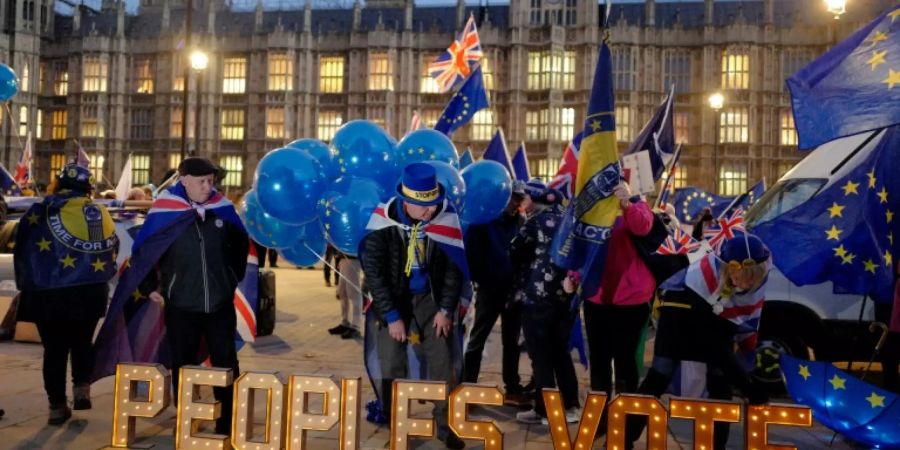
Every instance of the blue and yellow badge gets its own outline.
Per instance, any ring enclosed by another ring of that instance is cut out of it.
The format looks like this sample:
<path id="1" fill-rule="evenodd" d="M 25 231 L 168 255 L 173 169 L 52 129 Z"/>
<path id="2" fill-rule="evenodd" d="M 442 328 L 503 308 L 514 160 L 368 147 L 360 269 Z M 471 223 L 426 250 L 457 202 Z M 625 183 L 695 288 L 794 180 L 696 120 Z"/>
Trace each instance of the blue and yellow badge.
<path id="1" fill-rule="evenodd" d="M 105 282 L 116 273 L 115 259 L 119 244 L 113 220 L 104 206 L 93 203 L 89 197 L 66 191 L 47 197 L 42 203 L 32 206 L 19 223 L 16 242 L 15 261 L 17 281 L 20 289 L 50 289 Z"/>

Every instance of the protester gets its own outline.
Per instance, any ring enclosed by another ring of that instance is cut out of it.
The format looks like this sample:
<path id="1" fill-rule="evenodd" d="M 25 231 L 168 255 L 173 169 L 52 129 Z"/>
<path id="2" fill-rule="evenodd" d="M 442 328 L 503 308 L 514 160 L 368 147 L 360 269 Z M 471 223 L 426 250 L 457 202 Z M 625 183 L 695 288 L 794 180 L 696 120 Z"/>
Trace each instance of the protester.
<path id="1" fill-rule="evenodd" d="M 326 287 L 332 287 L 332 284 L 336 285 L 339 283 L 338 279 L 339 275 L 338 271 L 333 271 L 332 266 L 339 268 L 340 264 L 339 259 L 344 255 L 329 243 L 326 248 L 326 251 L 324 257 L 324 264 L 323 271 Z M 334 272 L 334 282 L 332 283 L 332 272 Z"/>
<path id="2" fill-rule="evenodd" d="M 338 335 L 343 339 L 356 339 L 361 337 L 360 331 L 362 315 L 363 298 L 360 289 L 362 283 L 360 259 L 346 255 L 336 256 L 335 260 L 339 261 L 338 266 L 340 276 L 337 286 L 337 296 L 341 303 L 341 310 L 342 322 L 337 326 L 329 329 L 328 332 L 333 335 Z"/>
<path id="3" fill-rule="evenodd" d="M 562 284 L 567 272 L 552 263 L 550 251 L 552 240 L 563 218 L 562 196 L 559 191 L 529 182 L 526 191 L 534 213 L 513 239 L 510 250 L 513 260 L 528 261 L 523 279 L 515 293 L 515 300 L 522 302 L 522 318 L 524 335 L 534 374 L 535 392 L 533 409 L 518 413 L 516 417 L 519 422 L 534 424 L 546 421 L 546 409 L 542 394 L 543 388 L 553 388 L 559 385 L 568 423 L 578 422 L 579 416 L 578 384 L 573 362 L 568 350 L 569 339 L 575 315 L 570 300 L 571 296 L 564 292 Z"/>
<path id="4" fill-rule="evenodd" d="M 277 268 L 277 262 L 278 254 L 276 249 L 268 248 L 257 242 L 253 240 L 253 245 L 255 246 L 257 254 L 259 269 L 264 268 L 266 264 L 267 255 L 268 256 L 269 264 L 270 268 Z"/>
<path id="5" fill-rule="evenodd" d="M 732 386 L 736 387 L 753 404 L 761 404 L 769 400 L 766 391 L 749 377 L 746 369 L 734 351 L 735 340 L 742 349 L 755 348 L 757 328 L 764 298 L 767 275 L 771 264 L 769 250 L 756 236 L 742 233 L 724 242 L 719 255 L 711 253 L 694 262 L 660 287 L 663 291 L 652 365 L 638 390 L 642 394 L 661 396 L 670 384 L 679 362 L 686 360 L 707 363 L 707 390 L 710 398 L 728 400 L 732 398 Z M 627 433 L 627 445 L 638 439 L 646 423 L 646 418 L 633 416 L 628 418 Z M 717 422 L 714 427 L 714 449 L 725 450 L 728 438 L 729 423 Z"/>
<path id="6" fill-rule="evenodd" d="M 66 396 L 66 373 L 70 353 L 71 362 L 73 410 L 91 409 L 90 377 L 94 362 L 91 344 L 98 320 L 105 314 L 108 295 L 107 281 L 116 273 L 115 255 L 119 247 L 112 219 L 104 206 L 91 201 L 92 179 L 90 171 L 75 164 L 68 164 L 59 173 L 52 191 L 40 202 L 28 209 L 19 225 L 14 253 L 14 261 L 17 286 L 20 291 L 19 320 L 35 322 L 44 348 L 43 363 L 43 380 L 49 403 L 48 425 L 60 425 L 73 416 Z M 75 240 L 89 245 L 75 246 Z M 79 249 L 92 248 L 90 252 Z"/>
<path id="7" fill-rule="evenodd" d="M 449 392 L 457 384 L 452 362 L 453 358 L 454 321 L 463 283 L 466 262 L 464 256 L 455 258 L 441 241 L 435 241 L 427 231 L 432 223 L 459 227 L 458 219 L 444 200 L 444 187 L 438 183 L 435 169 L 426 163 L 413 163 L 404 168 L 397 196 L 372 216 L 362 243 L 361 258 L 367 289 L 371 294 L 373 312 L 378 321 L 375 339 L 382 378 L 381 399 L 385 412 L 391 412 L 391 387 L 394 380 L 409 377 L 407 341 L 424 361 L 429 379 L 445 381 Z M 435 401 L 432 415 L 437 423 L 437 436 L 450 449 L 462 449 L 466 445 L 448 426 L 447 401 Z"/>
<path id="8" fill-rule="evenodd" d="M 477 383 L 485 344 L 498 318 L 502 318 L 501 324 L 502 346 L 502 376 L 505 387 L 504 403 L 514 406 L 530 405 L 530 399 L 524 392 L 518 371 L 520 350 L 518 344 L 521 327 L 521 303 L 513 301 L 514 282 L 513 265 L 509 250 L 513 238 L 524 223 L 524 217 L 518 212 L 525 194 L 525 183 L 516 183 L 514 191 L 506 208 L 498 219 L 483 225 L 471 225 L 465 237 L 465 244 L 470 271 L 476 290 L 475 315 L 468 342 L 465 350 L 463 382 Z"/>
<path id="9" fill-rule="evenodd" d="M 142 188 L 136 188 L 131 189 L 128 194 L 127 199 L 128 200 L 142 201 L 150 199 Z"/>
<path id="10" fill-rule="evenodd" d="M 694 224 L 691 235 L 694 240 L 699 242 L 705 240 L 704 234 L 713 223 L 715 219 L 712 214 L 710 207 L 704 207 L 700 216 Z"/>
<path id="11" fill-rule="evenodd" d="M 234 305 L 234 292 L 245 272 L 249 243 L 249 239 L 231 203 L 212 188 L 218 167 L 205 158 L 192 157 L 183 160 L 178 169 L 178 181 L 166 194 L 189 204 L 194 213 L 187 225 L 173 228 L 178 234 L 158 262 L 158 287 L 149 294 L 150 299 L 165 305 L 165 325 L 171 353 L 174 392 L 178 392 L 178 373 L 182 366 L 200 364 L 200 340 L 204 340 L 213 366 L 232 370 L 235 377 L 240 374 L 235 345 L 236 315 Z M 222 403 L 222 414 L 216 422 L 215 433 L 230 435 L 233 393 L 230 387 L 218 388 L 214 389 L 215 398 Z"/>

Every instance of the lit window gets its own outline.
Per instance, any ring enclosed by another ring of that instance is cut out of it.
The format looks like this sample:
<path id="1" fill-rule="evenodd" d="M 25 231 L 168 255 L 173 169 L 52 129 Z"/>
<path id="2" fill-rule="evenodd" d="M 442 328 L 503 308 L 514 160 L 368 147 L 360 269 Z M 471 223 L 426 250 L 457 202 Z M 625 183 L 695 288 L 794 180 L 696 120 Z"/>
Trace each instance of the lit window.
<path id="1" fill-rule="evenodd" d="M 542 53 L 538 51 L 528 51 L 527 84 L 527 89 L 532 90 L 538 90 L 543 88 L 542 81 L 542 69 L 541 65 L 542 57 Z"/>
<path id="2" fill-rule="evenodd" d="M 539 110 L 526 111 L 526 140 L 543 140 L 547 139 L 547 133 L 548 111 L 545 109 Z"/>
<path id="3" fill-rule="evenodd" d="M 340 56 L 324 56 L 320 58 L 320 71 L 319 84 L 320 92 L 325 93 L 342 93 L 344 89 L 344 57 Z"/>
<path id="4" fill-rule="evenodd" d="M 428 68 L 429 64 L 435 60 L 436 55 L 431 54 L 422 57 L 422 62 L 421 66 L 422 68 L 420 78 L 420 93 L 429 93 L 431 94 L 440 93 L 440 87 L 435 79 L 430 74 Z"/>
<path id="5" fill-rule="evenodd" d="M 266 138 L 281 139 L 285 136 L 285 107 L 268 107 L 266 113 Z"/>
<path id="6" fill-rule="evenodd" d="M 684 188 L 688 186 L 688 172 L 687 168 L 683 165 L 677 165 L 675 170 L 673 184 L 673 189 Z"/>
<path id="7" fill-rule="evenodd" d="M 573 89 L 575 81 L 575 53 L 571 51 L 530 51 L 528 55 L 527 89 L 532 90 L 555 89 Z"/>
<path id="8" fill-rule="evenodd" d="M 745 143 L 749 142 L 749 117 L 748 108 L 744 107 L 733 107 L 724 109 L 720 114 L 720 128 L 719 143 Z"/>
<path id="9" fill-rule="evenodd" d="M 169 153 L 169 168 L 172 169 L 177 169 L 180 164 L 182 160 L 180 152 Z"/>
<path id="10" fill-rule="evenodd" d="M 549 51 L 542 54 L 542 84 L 545 89 L 557 89 L 561 88 L 562 64 L 563 57 L 562 52 L 554 51 Z"/>
<path id="11" fill-rule="evenodd" d="M 612 51 L 614 89 L 618 91 L 630 91 L 634 89 L 635 69 L 634 55 L 631 48 L 617 48 Z"/>
<path id="12" fill-rule="evenodd" d="M 442 111 L 437 109 L 426 109 L 420 112 L 420 116 L 423 127 L 428 128 L 432 128 L 436 125 L 437 121 L 442 113 Z"/>
<path id="13" fill-rule="evenodd" d="M 480 60 L 480 64 L 482 71 L 485 89 L 487 90 L 491 90 L 495 89 L 495 78 L 493 70 L 493 66 L 486 55 L 483 55 Z"/>
<path id="14" fill-rule="evenodd" d="M 287 52 L 276 52 L 268 54 L 268 89 L 271 91 L 291 91 L 293 87 L 292 79 L 293 75 L 293 62 L 290 56 Z"/>
<path id="15" fill-rule="evenodd" d="M 393 91 L 393 65 L 389 55 L 386 53 L 373 53 L 369 55 L 368 64 L 368 90 L 382 90 Z"/>
<path id="16" fill-rule="evenodd" d="M 796 161 L 779 161 L 776 169 L 777 171 L 777 178 L 779 179 L 782 177 L 796 165 Z"/>
<path id="17" fill-rule="evenodd" d="M 245 57 L 226 57 L 223 62 L 223 93 L 228 94 L 243 94 L 246 90 L 246 73 L 247 61 Z"/>
<path id="18" fill-rule="evenodd" d="M 221 115 L 221 139 L 226 140 L 240 140 L 244 139 L 244 123 L 245 113 L 243 109 L 235 108 L 230 108 L 228 109 L 223 109 Z"/>
<path id="19" fill-rule="evenodd" d="M 37 111 L 37 115 L 36 138 L 38 139 L 42 139 L 43 137 L 43 116 L 45 112 L 43 110 L 39 108 Z"/>
<path id="20" fill-rule="evenodd" d="M 108 63 L 99 56 L 85 56 L 83 66 L 83 91 L 88 92 L 107 92 L 107 87 Z"/>
<path id="21" fill-rule="evenodd" d="M 793 115 L 791 110 L 783 110 L 780 115 L 780 144 L 787 146 L 797 146 L 798 140 Z"/>
<path id="22" fill-rule="evenodd" d="M 723 89 L 749 89 L 749 55 L 746 53 L 723 51 L 722 56 L 722 76 L 721 83 Z"/>
<path id="23" fill-rule="evenodd" d="M 489 109 L 483 109 L 475 113 L 472 120 L 472 125 L 470 129 L 470 140 L 477 141 L 489 141 L 493 135 L 495 127 L 493 117 L 493 112 Z"/>
<path id="24" fill-rule="evenodd" d="M 135 61 L 134 75 L 136 84 L 135 91 L 141 94 L 152 94 L 154 91 L 154 78 L 152 62 L 150 58 L 140 58 Z"/>
<path id="25" fill-rule="evenodd" d="M 60 172 L 67 162 L 67 159 L 65 153 L 54 153 L 50 155 L 50 178 L 54 177 Z"/>
<path id="26" fill-rule="evenodd" d="M 181 138 L 183 130 L 183 123 L 184 115 L 182 107 L 178 106 L 173 106 L 171 110 L 170 131 L 170 138 Z"/>
<path id="27" fill-rule="evenodd" d="M 45 79 L 46 71 L 46 63 L 40 63 L 39 68 L 39 78 L 38 83 L 37 90 L 40 95 L 45 95 L 45 85 L 46 77 Z"/>
<path id="28" fill-rule="evenodd" d="M 675 144 L 682 144 L 686 145 L 690 143 L 689 134 L 690 134 L 689 121 L 690 114 L 686 112 L 675 112 L 673 117 Z"/>
<path id="29" fill-rule="evenodd" d="M 30 91 L 30 83 L 29 64 L 26 60 L 22 68 L 20 82 L 19 84 L 21 91 L 26 92 Z"/>
<path id="30" fill-rule="evenodd" d="M 26 136 L 29 130 L 28 127 L 28 119 L 29 115 L 28 106 L 22 105 L 19 110 L 19 136 L 21 137 Z"/>
<path id="31" fill-rule="evenodd" d="M 56 62 L 54 65 L 54 76 L 53 87 L 54 95 L 59 96 L 66 96 L 68 92 L 68 74 L 67 65 L 63 62 Z"/>
<path id="32" fill-rule="evenodd" d="M 132 158 L 132 185 L 144 185 L 150 183 L 150 156 L 146 154 L 134 154 L 130 157 Z"/>
<path id="33" fill-rule="evenodd" d="M 342 113 L 334 111 L 325 111 L 319 110 L 317 118 L 317 137 L 319 140 L 328 142 L 332 139 L 337 130 L 343 123 Z"/>
<path id="34" fill-rule="evenodd" d="M 184 91 L 184 80 L 185 58 L 184 53 L 177 52 L 173 54 L 172 62 L 173 61 L 172 68 L 173 66 L 173 91 Z"/>
<path id="35" fill-rule="evenodd" d="M 103 170 L 105 158 L 103 155 L 97 154 L 96 152 L 88 155 L 89 161 L 89 169 L 95 181 L 99 181 L 104 180 Z"/>
<path id="36" fill-rule="evenodd" d="M 561 88 L 565 90 L 574 90 L 576 87 L 576 52 L 567 50 L 563 52 L 562 67 L 562 71 Z"/>
<path id="37" fill-rule="evenodd" d="M 663 80 L 662 90 L 667 93 L 674 84 L 675 92 L 682 93 L 686 93 L 691 91 L 691 56 L 688 51 L 673 50 L 665 53 L 664 57 Z"/>
<path id="38" fill-rule="evenodd" d="M 152 109 L 146 108 L 132 110 L 131 123 L 131 138 L 145 140 L 152 139 Z"/>
<path id="39" fill-rule="evenodd" d="M 560 161 L 558 158 L 545 158 L 537 161 L 537 173 L 533 174 L 535 176 L 545 181 L 549 181 L 555 176 L 559 169 Z M 534 164 L 530 164 L 530 167 L 534 167 Z"/>
<path id="40" fill-rule="evenodd" d="M 748 175 L 746 162 L 732 161 L 730 162 L 725 162 L 721 167 L 719 171 L 719 180 L 718 195 L 732 196 L 741 195 L 747 191 L 747 184 Z"/>
<path id="41" fill-rule="evenodd" d="M 67 137 L 67 129 L 68 123 L 66 110 L 54 110 L 51 114 L 51 139 L 56 140 L 65 140 Z"/>
<path id="42" fill-rule="evenodd" d="M 553 121 L 550 126 L 551 128 L 552 139 L 559 141 L 567 142 L 571 141 L 574 135 L 575 121 L 575 112 L 574 108 L 553 108 Z"/>
<path id="43" fill-rule="evenodd" d="M 104 137 L 104 129 L 98 106 L 82 106 L 81 129 L 81 137 L 101 138 Z"/>
<path id="44" fill-rule="evenodd" d="M 222 156 L 219 162 L 221 167 L 225 169 L 227 173 L 221 184 L 224 187 L 242 187 L 243 169 L 243 159 L 239 156 Z"/>
<path id="45" fill-rule="evenodd" d="M 617 142 L 624 142 L 629 143 L 633 140 L 632 127 L 633 120 L 631 108 L 626 105 L 615 106 L 615 122 Z"/>

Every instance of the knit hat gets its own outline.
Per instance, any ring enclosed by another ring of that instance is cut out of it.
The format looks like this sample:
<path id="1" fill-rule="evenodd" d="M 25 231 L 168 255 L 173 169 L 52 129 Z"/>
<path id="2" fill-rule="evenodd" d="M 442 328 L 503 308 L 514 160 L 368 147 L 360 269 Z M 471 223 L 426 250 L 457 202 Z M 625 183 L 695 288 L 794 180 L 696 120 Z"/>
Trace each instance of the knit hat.
<path id="1" fill-rule="evenodd" d="M 770 251 L 766 246 L 759 238 L 752 234 L 746 233 L 736 233 L 734 237 L 724 242 L 721 249 L 720 254 L 721 259 L 726 263 L 733 262 L 743 263 L 745 261 L 751 260 L 756 263 L 761 263 L 767 261 L 770 256 Z"/>
<path id="2" fill-rule="evenodd" d="M 90 192 L 93 187 L 93 177 L 90 170 L 75 163 L 69 163 L 61 170 L 57 176 L 57 189 L 69 189 L 84 192 Z"/>

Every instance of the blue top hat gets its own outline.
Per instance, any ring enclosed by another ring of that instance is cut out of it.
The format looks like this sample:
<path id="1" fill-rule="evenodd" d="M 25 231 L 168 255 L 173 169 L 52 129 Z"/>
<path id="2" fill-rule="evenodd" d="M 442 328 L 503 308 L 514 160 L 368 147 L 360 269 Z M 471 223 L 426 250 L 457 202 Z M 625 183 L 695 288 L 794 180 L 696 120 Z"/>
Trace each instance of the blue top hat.
<path id="1" fill-rule="evenodd" d="M 436 170 L 431 166 L 425 163 L 413 163 L 406 166 L 403 170 L 401 181 L 397 188 L 397 192 L 404 201 L 413 204 L 421 206 L 430 206 L 438 204 L 442 202 L 444 197 L 444 190 L 437 180 Z"/>

